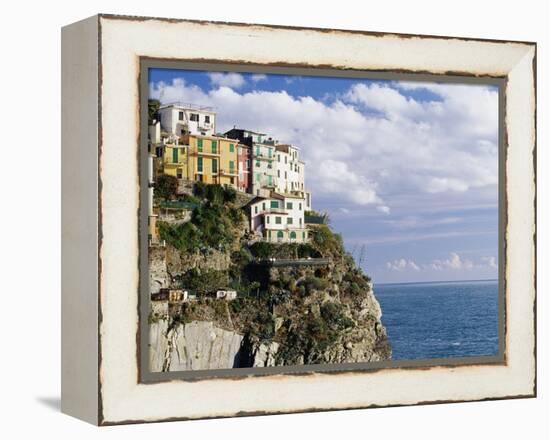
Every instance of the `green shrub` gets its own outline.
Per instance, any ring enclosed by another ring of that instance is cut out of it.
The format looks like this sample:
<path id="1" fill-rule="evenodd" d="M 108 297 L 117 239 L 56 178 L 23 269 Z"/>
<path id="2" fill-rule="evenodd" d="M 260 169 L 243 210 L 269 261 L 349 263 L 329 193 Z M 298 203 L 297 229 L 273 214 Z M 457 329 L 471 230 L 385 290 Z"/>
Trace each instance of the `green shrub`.
<path id="1" fill-rule="evenodd" d="M 348 328 L 354 327 L 354 321 L 345 315 L 345 308 L 342 304 L 327 302 L 322 305 L 320 309 L 322 318 L 326 323 L 328 327 L 334 330 L 342 330 Z"/>
<path id="2" fill-rule="evenodd" d="M 171 199 L 175 197 L 177 192 L 178 182 L 176 177 L 169 175 L 163 174 L 157 177 L 154 187 L 155 191 L 154 192 L 155 196 L 162 199 L 167 200 Z"/>
<path id="3" fill-rule="evenodd" d="M 255 257 L 261 259 L 266 259 L 271 258 L 274 252 L 274 245 L 266 242 L 261 241 L 255 243 L 251 245 L 249 249 L 251 254 Z"/>

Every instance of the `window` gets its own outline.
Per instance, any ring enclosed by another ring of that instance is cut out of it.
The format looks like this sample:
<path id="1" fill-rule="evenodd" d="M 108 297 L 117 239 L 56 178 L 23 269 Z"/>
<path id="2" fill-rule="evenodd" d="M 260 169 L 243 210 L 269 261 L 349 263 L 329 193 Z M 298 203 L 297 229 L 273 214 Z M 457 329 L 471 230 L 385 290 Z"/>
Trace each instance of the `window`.
<path id="1" fill-rule="evenodd" d="M 177 171 L 177 177 L 178 179 L 182 179 L 183 175 L 182 169 L 180 168 L 178 168 Z"/>
<path id="2" fill-rule="evenodd" d="M 304 241 L 306 238 L 306 234 L 304 230 L 302 233 L 302 237 Z"/>
<path id="3" fill-rule="evenodd" d="M 295 241 L 296 237 L 296 232 L 292 231 L 290 234 L 290 239 L 294 239 Z"/>
<path id="4" fill-rule="evenodd" d="M 268 175 L 268 185 L 271 186 L 273 185 L 273 179 L 271 175 Z"/>
<path id="5" fill-rule="evenodd" d="M 214 174 L 218 172 L 218 163 L 217 159 L 212 159 L 212 173 Z"/>
<path id="6" fill-rule="evenodd" d="M 197 161 L 197 171 L 200 173 L 204 172 L 203 171 L 203 158 L 201 157 L 199 157 Z"/>
<path id="7" fill-rule="evenodd" d="M 214 141 L 214 139 L 211 143 L 212 149 L 212 153 L 215 154 L 217 153 L 217 141 Z"/>
<path id="8" fill-rule="evenodd" d="M 261 155 L 260 151 L 260 147 L 258 145 L 256 148 L 256 155 L 259 156 Z"/>
<path id="9" fill-rule="evenodd" d="M 302 210 L 302 203 L 299 203 L 299 210 Z"/>
<path id="10" fill-rule="evenodd" d="M 210 123 L 210 117 L 209 115 L 205 115 L 205 123 Z"/>
<path id="11" fill-rule="evenodd" d="M 271 158 L 273 154 L 273 151 L 270 147 L 268 150 L 268 154 L 269 158 Z"/>
<path id="12" fill-rule="evenodd" d="M 280 162 L 280 154 L 278 154 L 277 157 L 278 162 Z"/>
<path id="13" fill-rule="evenodd" d="M 277 224 L 281 224 L 282 222 L 282 221 L 281 217 L 277 216 L 275 218 L 275 223 Z"/>
<path id="14" fill-rule="evenodd" d="M 173 148 L 172 151 L 172 161 L 173 163 L 177 163 L 178 161 L 178 150 L 177 148 Z"/>
<path id="15" fill-rule="evenodd" d="M 287 164 L 287 156 L 285 156 L 285 164 Z"/>
<path id="16" fill-rule="evenodd" d="M 250 160 L 246 160 L 246 169 L 249 170 L 250 170 Z"/>
<path id="17" fill-rule="evenodd" d="M 199 115 L 197 114 L 191 113 L 190 116 L 190 120 L 193 121 L 198 122 L 199 120 Z"/>
<path id="18" fill-rule="evenodd" d="M 277 175 L 280 179 L 280 170 L 277 170 Z"/>
<path id="19" fill-rule="evenodd" d="M 287 224 L 291 225 L 292 223 L 293 225 L 293 218 L 291 217 L 287 217 Z"/>
<path id="20" fill-rule="evenodd" d="M 287 173 L 285 170 L 285 179 L 287 179 Z"/>
<path id="21" fill-rule="evenodd" d="M 302 226 L 302 218 L 300 218 L 299 221 L 299 225 Z"/>
<path id="22" fill-rule="evenodd" d="M 180 111 L 178 117 L 179 120 L 182 121 L 184 120 L 184 112 L 182 111 Z"/>
<path id="23" fill-rule="evenodd" d="M 283 237 L 284 236 L 282 231 L 278 231 L 277 233 L 277 237 L 278 241 L 282 241 Z"/>
<path id="24" fill-rule="evenodd" d="M 229 161 L 229 169 L 231 174 L 235 173 L 234 172 L 234 161 Z"/>
<path id="25" fill-rule="evenodd" d="M 266 209 L 266 205 L 264 201 L 262 204 L 262 210 L 265 211 Z"/>
<path id="26" fill-rule="evenodd" d="M 270 216 L 266 216 L 266 223 L 269 224 L 270 222 Z"/>
<path id="27" fill-rule="evenodd" d="M 278 209 L 279 206 L 279 202 L 275 200 L 276 201 L 271 201 L 270 203 L 270 207 L 273 208 Z"/>
<path id="28" fill-rule="evenodd" d="M 293 203 L 291 202 L 287 202 L 286 205 L 286 209 L 291 210 L 293 209 Z"/>
<path id="29" fill-rule="evenodd" d="M 234 144 L 230 143 L 229 146 L 229 152 L 234 152 Z"/>
<path id="30" fill-rule="evenodd" d="M 258 206 L 255 206 L 255 214 L 258 214 Z"/>
<path id="31" fill-rule="evenodd" d="M 259 182 L 261 181 L 261 174 L 257 173 L 255 174 L 256 176 L 256 181 Z M 257 193 L 258 193 L 259 196 L 259 189 Z"/>
<path id="32" fill-rule="evenodd" d="M 260 167 L 260 163 L 258 160 L 255 165 L 256 167 Z"/>
<path id="33" fill-rule="evenodd" d="M 197 139 L 197 148 L 199 152 L 202 152 L 203 150 L 203 139 Z"/>

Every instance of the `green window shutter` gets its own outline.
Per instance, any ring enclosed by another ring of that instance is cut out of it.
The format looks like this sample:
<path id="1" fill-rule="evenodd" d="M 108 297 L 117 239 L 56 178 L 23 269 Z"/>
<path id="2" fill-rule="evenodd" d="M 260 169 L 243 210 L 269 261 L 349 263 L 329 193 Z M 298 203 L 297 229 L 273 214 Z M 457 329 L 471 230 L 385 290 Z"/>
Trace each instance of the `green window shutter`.
<path id="1" fill-rule="evenodd" d="M 256 155 L 259 156 L 260 156 L 260 147 L 256 147 Z"/>
<path id="2" fill-rule="evenodd" d="M 256 181 L 259 182 L 261 181 L 261 174 L 257 173 L 256 174 Z"/>
<path id="3" fill-rule="evenodd" d="M 178 149 L 176 148 L 172 148 L 172 161 L 173 163 L 177 163 L 178 161 Z"/>
<path id="4" fill-rule="evenodd" d="M 271 201 L 270 203 L 270 207 L 273 208 L 278 208 L 279 206 L 279 205 L 278 201 Z"/>
<path id="5" fill-rule="evenodd" d="M 198 139 L 197 142 L 197 148 L 199 152 L 202 152 L 203 150 L 203 141 L 202 139 Z"/>
<path id="6" fill-rule="evenodd" d="M 293 203 L 291 202 L 287 202 L 286 207 L 286 209 L 291 209 L 289 210 L 293 209 Z"/>
<path id="7" fill-rule="evenodd" d="M 293 224 L 293 218 L 291 217 L 287 217 L 287 224 Z"/>
<path id="8" fill-rule="evenodd" d="M 270 222 L 270 217 L 268 216 L 266 216 L 266 223 L 269 224 Z"/>
<path id="9" fill-rule="evenodd" d="M 263 202 L 262 205 L 262 210 L 265 211 L 266 207 L 265 202 Z"/>
<path id="10" fill-rule="evenodd" d="M 277 234 L 277 238 L 283 238 L 284 235 L 282 231 L 278 231 Z"/>
<path id="11" fill-rule="evenodd" d="M 233 174 L 234 172 L 235 167 L 234 166 L 234 161 L 230 161 L 229 164 L 230 173 Z"/>
<path id="12" fill-rule="evenodd" d="M 268 185 L 271 186 L 272 184 L 272 176 L 270 175 L 268 175 Z"/>
<path id="13" fill-rule="evenodd" d="M 215 154 L 217 153 L 217 141 L 212 141 L 212 153 Z"/>
<path id="14" fill-rule="evenodd" d="M 198 172 L 203 172 L 203 158 L 201 157 L 199 157 L 197 163 L 197 168 Z"/>
<path id="15" fill-rule="evenodd" d="M 305 232 L 302 232 L 302 237 L 305 241 Z"/>
<path id="16" fill-rule="evenodd" d="M 217 173 L 218 169 L 217 159 L 212 159 L 212 173 Z"/>
<path id="17" fill-rule="evenodd" d="M 281 224 L 282 222 L 282 221 L 281 217 L 277 216 L 275 218 L 275 223 L 277 224 Z"/>
<path id="18" fill-rule="evenodd" d="M 234 152 L 234 144 L 230 143 L 229 146 L 229 150 L 230 152 Z"/>
<path id="19" fill-rule="evenodd" d="M 292 231 L 290 234 L 290 238 L 292 239 L 296 239 L 296 232 Z"/>

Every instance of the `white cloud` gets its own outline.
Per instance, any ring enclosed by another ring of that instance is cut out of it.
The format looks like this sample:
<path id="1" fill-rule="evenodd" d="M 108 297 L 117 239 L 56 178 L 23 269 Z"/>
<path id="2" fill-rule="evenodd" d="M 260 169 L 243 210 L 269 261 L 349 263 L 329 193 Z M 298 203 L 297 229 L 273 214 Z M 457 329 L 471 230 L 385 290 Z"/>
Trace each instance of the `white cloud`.
<path id="1" fill-rule="evenodd" d="M 415 271 L 420 271 L 420 268 L 413 260 L 401 258 L 402 259 L 397 259 L 386 263 L 386 267 L 388 270 L 397 271 L 403 271 L 409 269 L 411 269 Z"/>
<path id="2" fill-rule="evenodd" d="M 492 269 L 498 269 L 498 265 L 495 257 L 491 256 L 489 257 L 482 257 L 481 260 L 483 261 L 486 266 Z"/>
<path id="3" fill-rule="evenodd" d="M 207 92 L 182 80 L 151 85 L 151 96 L 166 102 L 180 101 L 212 106 L 218 111 L 217 129 L 220 133 L 236 125 L 264 132 L 282 141 L 299 146 L 306 164 L 306 183 L 318 201 L 322 197 L 337 198 L 357 205 L 372 206 L 382 213 L 397 212 L 399 207 L 407 206 L 429 210 L 440 206 L 493 203 L 497 198 L 498 167 L 497 162 L 498 117 L 498 93 L 486 87 L 427 84 L 421 86 L 438 96 L 438 101 L 419 101 L 403 95 L 406 91 L 419 88 L 418 84 L 396 83 L 390 87 L 374 83 L 357 83 L 339 98 L 317 99 L 307 96 L 293 96 L 284 91 L 275 92 L 259 90 L 243 93 L 237 91 L 246 82 L 240 74 L 211 73 L 210 78 L 215 87 Z"/>
<path id="4" fill-rule="evenodd" d="M 252 81 L 256 83 L 260 81 L 264 81 L 267 80 L 267 75 L 263 74 L 252 74 L 250 78 Z"/>
<path id="5" fill-rule="evenodd" d="M 429 268 L 436 270 L 443 270 L 447 269 L 454 270 L 470 270 L 474 268 L 474 265 L 472 261 L 461 257 L 455 252 L 451 252 L 450 257 L 447 259 L 441 260 L 437 259 L 430 263 Z"/>
<path id="6" fill-rule="evenodd" d="M 241 74 L 232 72 L 226 73 L 217 72 L 213 72 L 208 74 L 210 80 L 213 85 L 221 87 L 227 87 L 237 89 L 243 86 L 246 82 L 244 78 Z"/>

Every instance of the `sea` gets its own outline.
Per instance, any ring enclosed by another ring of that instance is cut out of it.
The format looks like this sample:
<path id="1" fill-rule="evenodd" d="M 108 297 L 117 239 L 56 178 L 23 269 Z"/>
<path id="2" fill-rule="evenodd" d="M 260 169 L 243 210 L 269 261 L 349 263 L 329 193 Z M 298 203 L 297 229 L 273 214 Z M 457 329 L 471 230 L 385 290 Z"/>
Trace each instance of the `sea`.
<path id="1" fill-rule="evenodd" d="M 494 280 L 484 281 L 438 282 L 385 284 L 375 284 L 374 291 L 382 309 L 382 323 L 385 325 L 392 348 L 392 360 L 403 360 L 445 358 L 473 356 L 493 356 L 498 354 L 498 282 Z"/>

